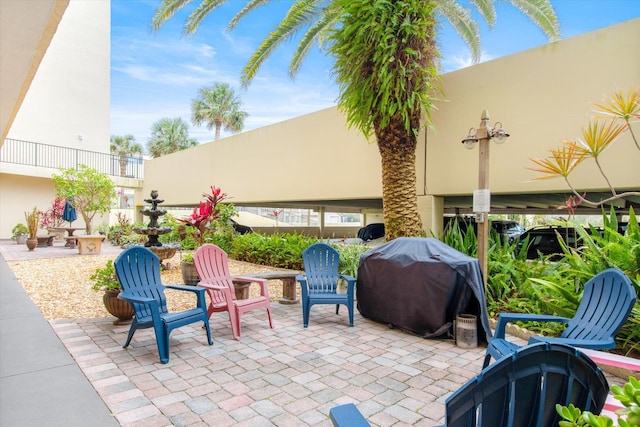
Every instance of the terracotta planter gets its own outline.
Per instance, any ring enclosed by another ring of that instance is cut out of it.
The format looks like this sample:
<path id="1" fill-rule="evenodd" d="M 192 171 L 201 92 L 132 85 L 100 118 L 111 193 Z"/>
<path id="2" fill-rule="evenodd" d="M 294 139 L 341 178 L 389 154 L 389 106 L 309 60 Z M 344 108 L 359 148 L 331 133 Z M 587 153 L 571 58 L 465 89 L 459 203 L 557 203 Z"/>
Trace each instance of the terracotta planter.
<path id="1" fill-rule="evenodd" d="M 199 281 L 199 277 L 196 270 L 193 262 L 187 262 L 181 261 L 183 283 L 187 285 L 191 285 L 193 286 L 197 285 Z"/>
<path id="2" fill-rule="evenodd" d="M 131 305 L 128 301 L 120 300 L 117 297 L 121 290 L 106 290 L 103 296 L 103 300 L 106 310 L 117 319 L 113 324 L 124 324 L 129 323 L 135 314 Z"/>
<path id="3" fill-rule="evenodd" d="M 26 245 L 29 251 L 31 251 L 35 249 L 37 247 L 38 243 L 38 239 L 35 237 L 33 238 L 27 238 L 26 241 Z"/>

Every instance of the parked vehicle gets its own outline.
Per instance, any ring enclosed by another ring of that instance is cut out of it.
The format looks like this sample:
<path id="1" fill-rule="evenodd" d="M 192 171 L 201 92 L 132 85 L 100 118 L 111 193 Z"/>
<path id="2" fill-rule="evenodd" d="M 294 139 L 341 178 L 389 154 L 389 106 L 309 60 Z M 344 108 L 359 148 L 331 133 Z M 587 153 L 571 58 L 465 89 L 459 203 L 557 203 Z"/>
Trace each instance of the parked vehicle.
<path id="1" fill-rule="evenodd" d="M 563 257 L 564 253 L 560 242 L 563 241 L 567 247 L 577 249 L 582 246 L 580 237 L 573 226 L 538 226 L 527 230 L 519 237 L 518 247 L 521 248 L 523 245 L 528 244 L 527 255 L 527 259 L 537 259 L 540 255 L 545 256 L 549 256 L 551 261 L 557 261 Z M 589 228 L 585 228 L 587 232 L 591 232 Z"/>
<path id="2" fill-rule="evenodd" d="M 364 227 L 360 228 L 357 234 L 357 237 L 365 242 L 373 240 L 384 237 L 385 233 L 385 228 L 384 223 L 373 223 L 367 225 Z"/>
<path id="3" fill-rule="evenodd" d="M 491 233 L 496 233 L 497 236 L 510 244 L 516 242 L 521 234 L 525 232 L 526 229 L 516 221 L 512 220 L 494 220 L 490 220 Z M 445 232 L 456 222 L 461 232 L 465 233 L 471 227 L 475 233 L 476 227 L 475 217 L 469 216 L 456 216 L 452 217 L 444 217 L 444 228 Z"/>

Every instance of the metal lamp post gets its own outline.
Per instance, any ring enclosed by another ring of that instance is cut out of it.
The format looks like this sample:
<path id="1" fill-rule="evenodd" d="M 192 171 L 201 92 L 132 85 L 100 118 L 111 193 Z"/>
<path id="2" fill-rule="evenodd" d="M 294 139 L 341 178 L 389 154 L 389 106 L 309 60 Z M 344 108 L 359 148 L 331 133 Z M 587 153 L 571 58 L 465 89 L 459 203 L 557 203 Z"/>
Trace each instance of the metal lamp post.
<path id="1" fill-rule="evenodd" d="M 488 214 L 490 210 L 489 167 L 489 143 L 492 138 L 499 144 L 503 143 L 509 135 L 502 127 L 500 121 L 492 128 L 489 122 L 489 114 L 487 110 L 484 110 L 481 115 L 481 121 L 478 129 L 472 128 L 469 130 L 469 134 L 462 142 L 466 148 L 473 149 L 477 142 L 479 146 L 479 172 L 478 189 L 473 192 L 473 210 L 476 216 L 477 235 L 478 247 L 478 257 L 483 274 L 485 288 L 487 283 L 488 267 L 487 259 L 489 226 L 488 219 Z"/>

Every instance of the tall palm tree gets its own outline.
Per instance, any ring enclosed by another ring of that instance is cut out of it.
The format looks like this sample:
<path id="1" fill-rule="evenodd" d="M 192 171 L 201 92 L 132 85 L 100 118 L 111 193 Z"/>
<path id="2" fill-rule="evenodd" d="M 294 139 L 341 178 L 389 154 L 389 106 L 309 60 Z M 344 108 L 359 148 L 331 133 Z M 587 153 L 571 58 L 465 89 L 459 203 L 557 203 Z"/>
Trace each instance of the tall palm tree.
<path id="1" fill-rule="evenodd" d="M 247 86 L 266 58 L 284 41 L 302 34 L 289 67 L 290 74 L 294 76 L 311 46 L 316 43 L 322 48 L 327 47 L 336 60 L 334 70 L 340 89 L 338 107 L 346 113 L 349 125 L 357 127 L 366 135 L 375 134 L 381 156 L 384 216 L 387 241 L 402 236 L 417 236 L 423 233 L 417 205 L 415 162 L 416 138 L 422 124 L 430 119 L 429 113 L 433 107 L 433 92 L 437 87 L 437 60 L 439 55 L 436 45 L 437 17 L 444 17 L 468 45 L 476 63 L 481 57 L 479 29 L 469 9 L 461 5 L 460 0 L 296 0 L 292 5 L 284 19 L 268 34 L 249 60 L 242 73 L 242 83 Z M 559 26 L 550 0 L 508 0 L 534 21 L 551 40 L 559 38 Z M 194 33 L 203 19 L 225 0 L 203 0 L 187 18 L 184 29 L 185 33 Z M 152 20 L 152 27 L 156 29 L 192 0 L 164 0 Z M 487 23 L 492 27 L 496 19 L 495 0 L 470 0 Z M 270 0 L 247 0 L 241 11 L 230 21 L 229 28 L 233 28 L 239 20 Z"/>
<path id="2" fill-rule="evenodd" d="M 197 139 L 189 138 L 188 131 L 189 125 L 180 118 L 163 118 L 152 124 L 151 137 L 147 144 L 147 149 L 152 157 L 158 157 L 198 145 Z"/>
<path id="3" fill-rule="evenodd" d="M 119 156 L 120 172 L 121 177 L 126 175 L 126 171 L 130 156 L 138 154 L 142 154 L 143 149 L 141 145 L 135 142 L 135 136 L 128 134 L 123 136 L 111 135 L 110 142 L 110 152 Z"/>
<path id="4" fill-rule="evenodd" d="M 220 131 L 223 125 L 227 131 L 235 132 L 240 132 L 244 126 L 244 120 L 249 114 L 240 110 L 242 104 L 239 98 L 228 84 L 219 82 L 214 84 L 211 88 L 204 87 L 199 90 L 197 98 L 192 101 L 192 122 L 196 125 L 206 124 L 208 129 L 210 130 L 215 128 L 215 140 L 220 139 Z"/>

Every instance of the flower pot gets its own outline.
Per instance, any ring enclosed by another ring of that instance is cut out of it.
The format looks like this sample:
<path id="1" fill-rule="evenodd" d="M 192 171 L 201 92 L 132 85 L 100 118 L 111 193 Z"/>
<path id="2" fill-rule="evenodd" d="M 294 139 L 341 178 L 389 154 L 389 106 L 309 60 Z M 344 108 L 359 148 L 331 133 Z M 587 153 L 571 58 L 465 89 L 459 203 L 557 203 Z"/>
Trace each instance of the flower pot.
<path id="1" fill-rule="evenodd" d="M 16 237 L 16 243 L 19 244 L 26 244 L 27 238 L 29 236 L 22 234 L 17 236 Z"/>
<path id="2" fill-rule="evenodd" d="M 26 245 L 29 251 L 31 251 L 35 249 L 37 247 L 38 243 L 38 239 L 35 237 L 31 238 L 27 238 L 26 241 Z"/>
<path id="3" fill-rule="evenodd" d="M 199 277 L 196 270 L 193 262 L 187 262 L 181 261 L 182 273 L 183 283 L 187 285 L 193 285 L 193 286 L 197 285 L 199 281 Z"/>
<path id="4" fill-rule="evenodd" d="M 115 325 L 129 323 L 135 314 L 131 304 L 127 301 L 119 299 L 117 297 L 121 290 L 105 290 L 103 297 L 103 301 L 106 309 L 110 314 L 118 319 L 112 323 Z"/>

